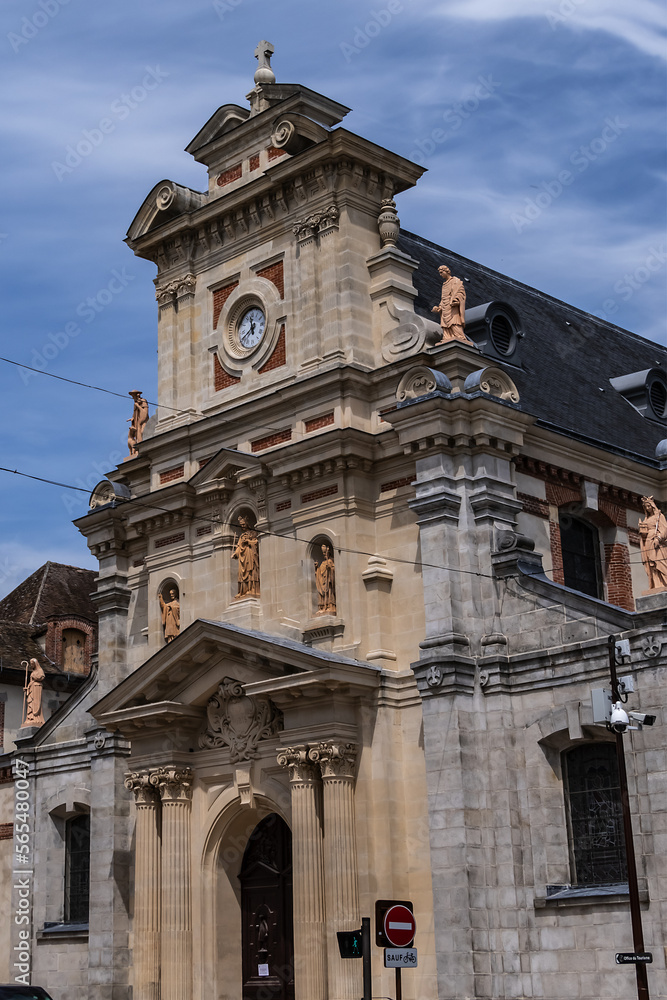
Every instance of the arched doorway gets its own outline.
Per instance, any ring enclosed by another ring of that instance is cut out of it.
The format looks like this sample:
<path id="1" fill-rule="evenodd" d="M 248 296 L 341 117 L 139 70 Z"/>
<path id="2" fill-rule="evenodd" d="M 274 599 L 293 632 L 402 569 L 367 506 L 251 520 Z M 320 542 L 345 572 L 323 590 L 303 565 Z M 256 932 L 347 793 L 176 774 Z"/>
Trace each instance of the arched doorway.
<path id="1" fill-rule="evenodd" d="M 263 819 L 255 828 L 249 839 L 243 858 L 239 879 L 241 884 L 243 1000 L 294 1000 L 291 833 L 285 822 L 273 812 Z"/>

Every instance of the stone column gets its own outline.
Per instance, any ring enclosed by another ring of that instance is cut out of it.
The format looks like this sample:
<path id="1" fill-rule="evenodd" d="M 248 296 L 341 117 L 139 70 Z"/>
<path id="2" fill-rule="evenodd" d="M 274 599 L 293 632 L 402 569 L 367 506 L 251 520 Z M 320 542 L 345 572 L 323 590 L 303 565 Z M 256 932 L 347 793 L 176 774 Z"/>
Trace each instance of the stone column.
<path id="1" fill-rule="evenodd" d="M 290 779 L 292 814 L 293 911 L 294 925 L 295 1000 L 326 1000 L 326 949 L 322 825 L 322 790 L 317 767 L 308 761 L 306 747 L 290 748 L 279 751 L 278 764 L 290 767 Z"/>
<path id="2" fill-rule="evenodd" d="M 132 772 L 126 775 L 125 786 L 134 793 L 136 807 L 135 860 L 133 978 L 133 1000 L 160 1000 L 160 913 L 161 903 L 160 878 L 159 795 L 149 772 Z"/>
<path id="3" fill-rule="evenodd" d="M 310 747 L 308 759 L 320 765 L 323 784 L 325 896 L 328 939 L 327 943 L 329 986 L 329 1000 L 357 1000 L 363 991 L 361 963 L 340 958 L 335 931 L 360 928 L 360 918 L 355 825 L 354 786 L 357 751 L 356 745 L 327 741 Z"/>
<path id="4" fill-rule="evenodd" d="M 162 960 L 161 987 L 161 1000 L 192 1000 L 192 940 L 190 827 L 191 819 L 192 773 L 191 768 L 159 768 L 152 777 L 159 789 L 162 805 L 162 847 L 161 866 L 162 880 L 161 903 L 161 954 Z"/>

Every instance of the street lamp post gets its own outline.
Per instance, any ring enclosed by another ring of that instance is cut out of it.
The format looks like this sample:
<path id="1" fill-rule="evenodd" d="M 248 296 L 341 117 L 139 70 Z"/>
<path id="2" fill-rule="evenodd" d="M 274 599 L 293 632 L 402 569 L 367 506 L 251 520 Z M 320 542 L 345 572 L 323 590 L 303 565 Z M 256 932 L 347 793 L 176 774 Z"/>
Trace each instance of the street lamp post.
<path id="1" fill-rule="evenodd" d="M 624 749 L 622 732 L 615 732 L 625 842 L 630 906 L 634 948 L 635 953 L 644 953 L 644 944 L 635 856 Z M 609 638 L 609 660 L 613 703 L 620 702 L 620 696 L 616 666 L 616 640 L 612 634 Z M 635 966 L 637 985 L 637 1000 L 650 1000 L 646 964 L 636 962 Z"/>

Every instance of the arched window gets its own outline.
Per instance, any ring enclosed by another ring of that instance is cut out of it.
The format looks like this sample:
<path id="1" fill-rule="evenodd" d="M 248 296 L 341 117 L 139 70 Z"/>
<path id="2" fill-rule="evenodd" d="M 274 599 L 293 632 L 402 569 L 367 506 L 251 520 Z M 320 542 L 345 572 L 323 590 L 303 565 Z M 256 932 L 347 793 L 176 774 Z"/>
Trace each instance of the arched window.
<path id="1" fill-rule="evenodd" d="M 562 512 L 559 517 L 559 522 L 564 584 L 573 589 L 596 598 L 601 598 L 601 587 L 602 575 L 600 561 L 600 549 L 597 531 L 594 526 L 568 513 Z"/>
<path id="2" fill-rule="evenodd" d="M 620 789 L 615 743 L 595 742 L 574 747 L 564 752 L 562 756 L 565 798 L 570 846 L 572 884 L 582 886 L 623 883 L 627 881 L 627 872 Z"/>
<path id="3" fill-rule="evenodd" d="M 64 913 L 65 923 L 87 923 L 89 916 L 90 854 L 90 814 L 81 814 L 66 820 L 66 831 L 65 900 Z"/>

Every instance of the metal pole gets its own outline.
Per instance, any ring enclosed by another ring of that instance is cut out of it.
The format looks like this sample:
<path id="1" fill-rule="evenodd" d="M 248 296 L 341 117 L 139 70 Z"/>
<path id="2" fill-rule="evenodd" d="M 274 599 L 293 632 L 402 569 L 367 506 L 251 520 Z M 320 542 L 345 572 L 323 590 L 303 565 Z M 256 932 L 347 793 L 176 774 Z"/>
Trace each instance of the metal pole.
<path id="1" fill-rule="evenodd" d="M 362 918 L 362 951 L 363 973 L 363 1000 L 372 1000 L 371 952 L 371 943 L 370 918 Z"/>
<path id="2" fill-rule="evenodd" d="M 402 1000 L 402 992 L 401 969 L 397 967 L 395 970 L 396 999 L 397 1000 Z"/>
<path id="3" fill-rule="evenodd" d="M 638 885 L 631 816 L 630 810 L 623 738 L 622 734 L 616 732 L 616 743 L 626 854 L 630 907 L 634 949 L 636 953 L 644 951 L 644 944 Z M 609 638 L 609 659 L 613 702 L 620 701 L 616 665 L 615 638 L 612 634 Z M 637 985 L 637 1000 L 650 1000 L 646 964 L 636 962 L 635 966 Z"/>

